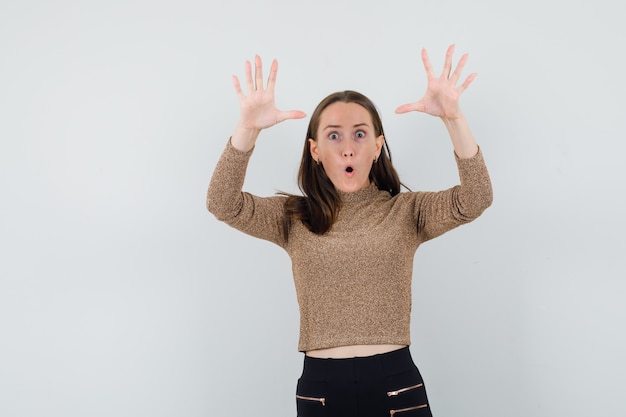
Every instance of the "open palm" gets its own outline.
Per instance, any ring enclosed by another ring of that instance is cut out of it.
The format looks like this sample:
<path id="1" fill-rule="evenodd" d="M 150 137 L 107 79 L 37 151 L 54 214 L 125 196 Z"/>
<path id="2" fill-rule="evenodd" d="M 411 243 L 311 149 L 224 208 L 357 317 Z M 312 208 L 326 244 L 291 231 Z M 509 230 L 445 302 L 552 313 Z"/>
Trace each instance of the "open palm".
<path id="1" fill-rule="evenodd" d="M 423 97 L 416 102 L 402 105 L 396 109 L 396 113 L 406 113 L 412 111 L 417 111 L 426 113 L 437 117 L 453 119 L 460 117 L 461 113 L 459 102 L 460 97 L 476 77 L 475 73 L 470 74 L 460 86 L 457 86 L 463 68 L 468 58 L 467 54 L 463 55 L 454 71 L 452 73 L 452 57 L 454 50 L 454 45 L 452 45 L 447 49 L 443 72 L 438 78 L 435 74 L 427 53 L 425 49 L 422 49 L 422 58 L 427 76 L 428 84 L 427 89 Z"/>
<path id="2" fill-rule="evenodd" d="M 277 108 L 275 104 L 274 93 L 278 64 L 276 60 L 273 61 L 271 67 L 266 88 L 263 87 L 262 63 L 260 56 L 255 56 L 255 73 L 253 78 L 251 62 L 247 61 L 245 66 L 247 95 L 242 90 L 241 85 L 237 76 L 233 76 L 233 84 L 239 99 L 240 105 L 240 125 L 244 128 L 252 130 L 259 130 L 267 128 L 288 119 L 295 119 L 302 118 L 306 116 L 304 112 L 295 110 L 289 111 L 282 111 Z"/>

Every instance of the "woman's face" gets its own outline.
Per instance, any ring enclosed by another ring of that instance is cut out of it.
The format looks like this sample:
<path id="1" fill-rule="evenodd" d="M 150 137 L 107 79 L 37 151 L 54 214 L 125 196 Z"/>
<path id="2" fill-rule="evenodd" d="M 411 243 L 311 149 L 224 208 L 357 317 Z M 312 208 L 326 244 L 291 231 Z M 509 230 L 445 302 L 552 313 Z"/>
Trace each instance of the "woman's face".
<path id="1" fill-rule="evenodd" d="M 310 151 L 314 160 L 322 164 L 327 175 L 337 190 L 345 192 L 353 192 L 369 186 L 369 175 L 372 165 L 380 154 L 384 141 L 383 135 L 376 136 L 370 113 L 362 106 L 355 103 L 335 102 L 324 109 L 320 116 L 317 140 L 309 138 Z"/>

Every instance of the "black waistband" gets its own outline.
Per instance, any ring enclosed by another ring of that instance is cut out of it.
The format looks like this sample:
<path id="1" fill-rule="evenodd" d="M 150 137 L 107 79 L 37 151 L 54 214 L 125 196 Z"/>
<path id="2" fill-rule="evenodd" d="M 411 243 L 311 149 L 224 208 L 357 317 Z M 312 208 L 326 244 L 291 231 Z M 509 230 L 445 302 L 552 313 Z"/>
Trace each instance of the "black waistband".
<path id="1" fill-rule="evenodd" d="M 364 357 L 360 357 L 341 359 L 324 359 L 305 356 L 303 373 L 302 377 L 312 380 L 324 381 L 333 380 L 350 380 L 373 379 L 405 372 L 415 368 L 408 346 L 391 352 Z"/>

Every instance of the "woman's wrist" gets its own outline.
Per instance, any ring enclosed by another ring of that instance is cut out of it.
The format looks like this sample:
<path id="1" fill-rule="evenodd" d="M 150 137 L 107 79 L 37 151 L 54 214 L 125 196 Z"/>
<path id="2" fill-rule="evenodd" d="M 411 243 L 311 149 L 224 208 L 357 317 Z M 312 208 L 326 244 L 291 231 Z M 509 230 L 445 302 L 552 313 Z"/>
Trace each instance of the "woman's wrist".
<path id="1" fill-rule="evenodd" d="M 478 146 L 469 127 L 469 125 L 463 113 L 459 113 L 459 116 L 455 118 L 441 118 L 445 125 L 449 133 L 452 140 L 455 152 L 459 158 L 470 158 L 476 155 L 478 151 Z"/>
<path id="2" fill-rule="evenodd" d="M 247 128 L 238 123 L 235 128 L 235 130 L 231 138 L 231 143 L 234 148 L 241 151 L 245 152 L 249 151 L 253 148 L 260 133 L 261 129 L 253 129 Z"/>

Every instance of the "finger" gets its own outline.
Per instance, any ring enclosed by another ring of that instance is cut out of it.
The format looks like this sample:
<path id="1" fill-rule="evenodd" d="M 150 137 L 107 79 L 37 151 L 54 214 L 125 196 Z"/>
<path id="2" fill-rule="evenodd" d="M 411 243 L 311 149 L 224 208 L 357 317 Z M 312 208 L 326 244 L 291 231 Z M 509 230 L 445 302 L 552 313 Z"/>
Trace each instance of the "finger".
<path id="1" fill-rule="evenodd" d="M 451 77 L 450 76 L 452 64 L 452 56 L 454 51 L 455 45 L 453 44 L 448 47 L 446 54 L 443 71 L 442 73 L 442 77 L 447 78 Z"/>
<path id="2" fill-rule="evenodd" d="M 430 78 L 434 75 L 433 68 L 430 61 L 428 54 L 425 48 L 423 48 L 422 51 L 421 55 L 427 77 Z"/>
<path id="3" fill-rule="evenodd" d="M 452 82 L 455 86 L 457 82 L 460 77 L 462 71 L 468 59 L 468 55 L 466 52 L 461 58 L 455 70 L 450 79 Z"/>
<path id="4" fill-rule="evenodd" d="M 256 90 L 260 90 L 263 89 L 263 82 L 262 67 L 262 63 L 261 59 L 259 55 L 255 55 L 255 80 Z"/>
<path id="5" fill-rule="evenodd" d="M 275 59 L 274 59 L 271 66 L 270 70 L 270 74 L 268 78 L 267 89 L 272 92 L 274 91 L 277 76 L 278 64 L 277 60 Z"/>
<path id="6" fill-rule="evenodd" d="M 459 88 L 459 92 L 461 93 L 465 91 L 477 76 L 477 73 L 474 73 L 470 74 Z"/>
<path id="7" fill-rule="evenodd" d="M 241 98 L 244 96 L 243 92 L 241 88 L 240 82 L 237 76 L 233 74 L 232 79 L 233 85 L 236 93 L 239 98 Z"/>
<path id="8" fill-rule="evenodd" d="M 246 81 L 247 91 L 248 95 L 254 91 L 254 86 L 252 78 L 252 74 L 251 63 L 248 61 L 246 61 L 245 66 Z"/>

